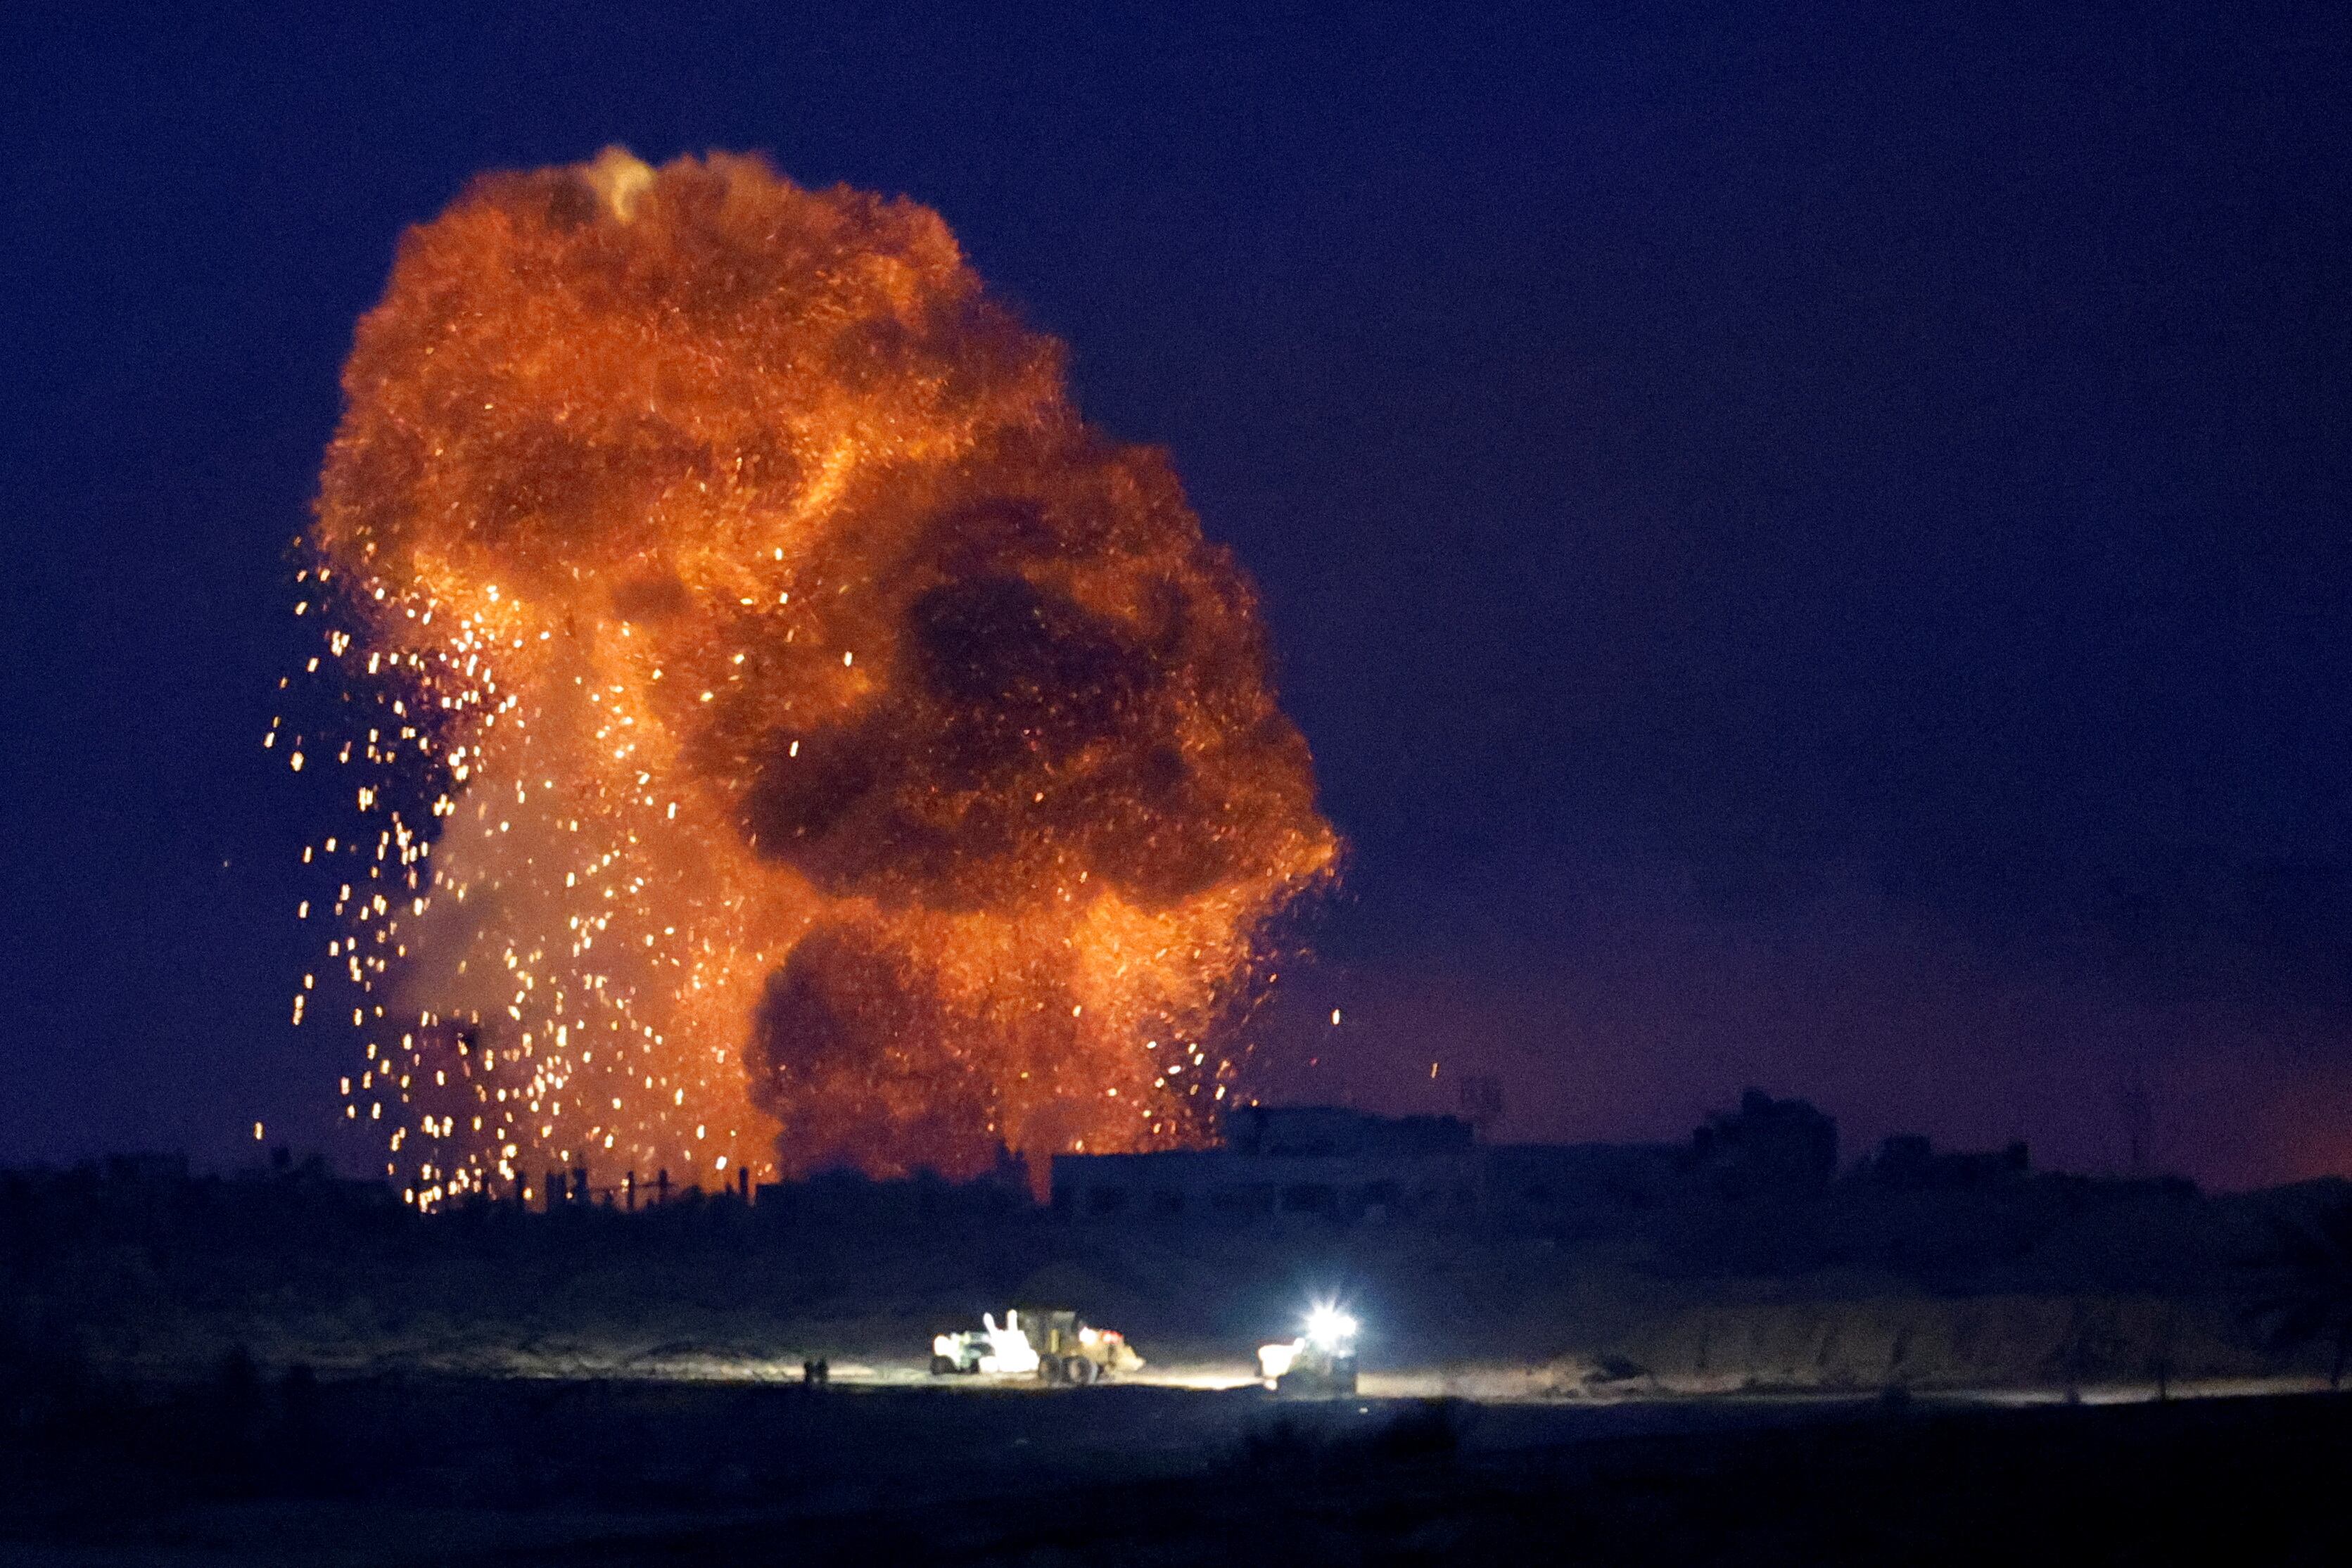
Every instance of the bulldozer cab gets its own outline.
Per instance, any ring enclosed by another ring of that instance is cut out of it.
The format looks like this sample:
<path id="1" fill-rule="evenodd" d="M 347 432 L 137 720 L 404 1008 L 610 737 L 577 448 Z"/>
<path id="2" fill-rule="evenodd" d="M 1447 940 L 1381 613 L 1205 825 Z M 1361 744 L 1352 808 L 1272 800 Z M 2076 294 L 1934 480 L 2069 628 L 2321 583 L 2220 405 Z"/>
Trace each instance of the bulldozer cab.
<path id="1" fill-rule="evenodd" d="M 1032 1345 L 1043 1358 L 1079 1354 L 1082 1326 L 1076 1311 L 1026 1306 L 1018 1309 L 1019 1321 Z"/>

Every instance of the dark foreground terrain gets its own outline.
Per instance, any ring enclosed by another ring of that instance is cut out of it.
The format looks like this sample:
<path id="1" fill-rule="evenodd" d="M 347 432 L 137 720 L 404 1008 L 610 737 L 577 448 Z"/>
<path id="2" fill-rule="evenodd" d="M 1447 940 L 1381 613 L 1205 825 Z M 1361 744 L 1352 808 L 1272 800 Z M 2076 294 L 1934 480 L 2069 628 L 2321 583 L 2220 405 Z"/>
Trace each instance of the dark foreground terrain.
<path id="1" fill-rule="evenodd" d="M 2340 1504 L 2352 1444 L 2352 1399 L 2326 1396 L 1999 1408 L 1928 1401 L 1653 1401 L 1605 1406 L 1276 1402 L 1260 1395 L 1135 1387 L 1055 1393 L 425 1378 L 318 1382 L 229 1363 L 203 1384 L 148 1388 L 59 1385 L 23 1406 L 0 1454 L 0 1561 L 14 1563 L 2338 1563 L 2352 1560 L 2352 1520 Z"/>
<path id="2" fill-rule="evenodd" d="M 0 1173 L 0 1564 L 338 1564 L 1475 1563 L 2352 1563 L 2342 1483 L 2352 1460 L 2352 1398 L 2317 1393 L 2352 1341 L 2352 1195 L 2336 1184 L 2216 1200 L 2174 1186 L 2021 1178 L 1942 1190 L 1849 1182 L 1778 1197 L 1693 1192 L 1661 1207 L 1539 1225 L 1405 1225 L 1284 1214 L 1227 1227 L 1127 1225 L 1037 1209 L 1014 1189 L 824 1180 L 758 1203 L 692 1194 L 655 1207 L 485 1206 L 423 1218 L 383 1191 L 291 1164 L 226 1180 L 131 1158 L 67 1172 Z M 1067 1306 L 1130 1333 L 1152 1363 L 1137 1383 L 1079 1391 L 926 1376 L 931 1335 L 1020 1303 Z M 1307 1302 L 1330 1298 L 1363 1318 L 1367 1398 L 1310 1405 L 1242 1387 L 1255 1345 L 1292 1334 Z M 816 1356 L 836 1374 L 823 1389 L 783 1382 Z M 2263 1392 L 2263 1397 L 2157 1400 L 2157 1393 Z"/>

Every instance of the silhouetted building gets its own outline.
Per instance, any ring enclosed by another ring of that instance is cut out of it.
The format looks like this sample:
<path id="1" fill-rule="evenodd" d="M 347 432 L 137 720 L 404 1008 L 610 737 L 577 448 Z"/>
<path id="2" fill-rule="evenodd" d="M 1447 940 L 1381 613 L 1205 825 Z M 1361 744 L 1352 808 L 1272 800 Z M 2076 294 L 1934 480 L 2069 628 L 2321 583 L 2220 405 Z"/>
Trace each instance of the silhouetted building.
<path id="1" fill-rule="evenodd" d="M 1857 1169 L 1856 1177 L 1874 1186 L 1899 1190 L 1917 1190 L 1990 1186 L 2025 1179 L 2031 1173 L 2028 1145 L 2021 1141 L 2012 1142 L 2000 1151 L 1936 1152 L 1927 1135 L 1895 1134 L 1884 1139 L 1878 1151 Z"/>
<path id="2" fill-rule="evenodd" d="M 1337 1106 L 1239 1106 L 1225 1113 L 1219 1149 L 1126 1155 L 1057 1154 L 1052 1165 L 1052 1202 L 1057 1213 L 1081 1219 L 1240 1219 L 1309 1214 L 1346 1219 L 1476 1220 L 1566 1232 L 1603 1233 L 1639 1214 L 1689 1197 L 1798 1196 L 1824 1190 L 1838 1168 L 1835 1123 L 1809 1103 L 1748 1090 L 1736 1111 L 1712 1114 L 1688 1144 L 1484 1145 L 1462 1119 L 1449 1116 L 1385 1117 Z"/>
<path id="3" fill-rule="evenodd" d="M 1713 1113 L 1694 1134 L 1691 1151 L 1694 1166 L 1727 1196 L 1748 1192 L 1795 1193 L 1824 1189 L 1838 1171 L 1836 1122 L 1801 1099 L 1776 1100 L 1758 1088 L 1745 1090 L 1737 1111 Z"/>
<path id="4" fill-rule="evenodd" d="M 1484 1161 L 1469 1124 L 1451 1116 L 1389 1118 L 1337 1107 L 1242 1106 L 1223 1117 L 1224 1147 L 1208 1150 L 1126 1155 L 1056 1155 L 1052 1165 L 1053 1206 L 1059 1212 L 1085 1218 L 1139 1218 L 1244 1220 L 1283 1214 L 1371 1218 L 1474 1215 L 1480 1207 Z"/>
<path id="5" fill-rule="evenodd" d="M 184 1185 L 191 1179 L 188 1156 L 184 1153 L 132 1153 L 105 1156 L 102 1166 L 107 1182 L 117 1185 L 142 1185 L 170 1186 Z"/>
<path id="6" fill-rule="evenodd" d="M 1687 1184 L 1686 1159 L 1679 1145 L 1657 1144 L 1500 1145 L 1484 1149 L 1484 1209 L 1494 1218 L 1534 1223 L 1564 1223 L 1582 1227 L 1603 1216 L 1647 1211 L 1671 1201 Z"/>
<path id="7" fill-rule="evenodd" d="M 1454 1116 L 1420 1115 L 1391 1118 L 1344 1108 L 1246 1105 L 1228 1110 L 1223 1120 L 1223 1147 L 1236 1155 L 1276 1156 L 1408 1156 L 1456 1155 L 1469 1150 L 1474 1143 L 1472 1125 Z"/>
<path id="8" fill-rule="evenodd" d="M 1454 1116 L 1386 1117 L 1340 1107 L 1248 1105 L 1228 1110 L 1223 1120 L 1223 1146 L 1210 1150 L 1126 1155 L 1060 1155 L 1053 1162 L 1053 1203 L 1056 1211 L 1076 1218 L 1240 1220 L 1290 1215 L 1370 1220 L 1489 1220 L 1533 1225 L 1580 1222 L 1602 1212 L 1635 1211 L 1664 1203 L 1685 1178 L 1684 1150 L 1671 1145 L 1488 1145 L 1476 1143 L 1471 1124 Z"/>

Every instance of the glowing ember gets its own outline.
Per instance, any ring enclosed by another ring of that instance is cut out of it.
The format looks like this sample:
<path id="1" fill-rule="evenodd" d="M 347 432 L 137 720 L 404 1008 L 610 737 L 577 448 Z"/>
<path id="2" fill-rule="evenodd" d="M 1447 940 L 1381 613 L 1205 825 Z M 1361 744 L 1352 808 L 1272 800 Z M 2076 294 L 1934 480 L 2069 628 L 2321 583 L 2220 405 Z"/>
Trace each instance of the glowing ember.
<path id="1" fill-rule="evenodd" d="M 852 1163 L 877 1175 L 984 1169 L 999 1150 L 1137 1149 L 1194 1142 L 1234 1070 L 1215 1043 L 1255 984 L 1274 917 L 1331 873 L 1337 841 L 1316 810 L 1307 748 L 1275 704 L 1249 585 L 1223 552 L 1205 544 L 1163 456 L 1090 432 L 1067 402 L 1059 348 L 989 301 L 936 214 L 849 190 L 803 192 L 753 159 L 681 160 L 657 172 L 614 150 L 588 166 L 488 177 L 404 242 L 384 301 L 362 320 L 343 382 L 349 406 L 325 463 L 301 613 L 326 614 L 326 673 L 345 687 L 345 734 L 289 737 L 288 761 L 352 768 L 364 831 L 319 845 L 337 921 L 325 962 L 293 1003 L 352 1021 L 363 1043 L 345 1114 L 376 1124 L 416 1202 L 530 1186 L 546 1168 L 768 1174 Z"/>

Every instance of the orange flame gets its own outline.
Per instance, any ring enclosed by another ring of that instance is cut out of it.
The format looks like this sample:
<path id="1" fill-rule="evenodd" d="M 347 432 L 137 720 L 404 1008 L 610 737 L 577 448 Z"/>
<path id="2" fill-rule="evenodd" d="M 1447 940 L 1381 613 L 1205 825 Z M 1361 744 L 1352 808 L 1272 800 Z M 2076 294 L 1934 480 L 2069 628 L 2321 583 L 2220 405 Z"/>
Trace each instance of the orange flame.
<path id="1" fill-rule="evenodd" d="M 403 242 L 385 299 L 360 323 L 311 537 L 332 659 L 368 728 L 359 805 L 374 831 L 330 850 L 341 920 L 329 963 L 349 980 L 367 1054 L 346 1115 L 381 1123 L 416 1201 L 523 1186 L 544 1166 L 800 1173 L 835 1164 L 968 1176 L 1013 1151 L 1127 1150 L 1196 1143 L 1234 1071 L 1219 1040 L 1263 972 L 1276 917 L 1332 873 L 1338 841 L 1316 810 L 1310 756 L 1274 698 L 1251 587 L 1225 552 L 1205 543 L 1163 455 L 1100 437 L 1069 404 L 1060 348 L 989 299 L 937 214 L 847 189 L 804 192 L 757 160 L 718 155 L 653 169 L 614 149 L 589 166 L 489 176 Z"/>

